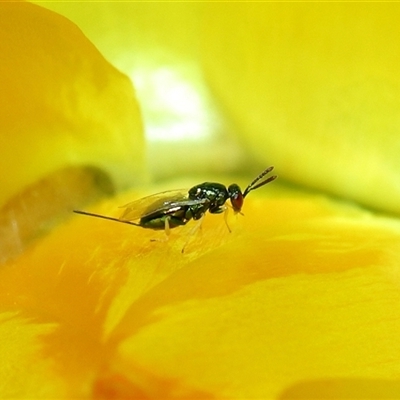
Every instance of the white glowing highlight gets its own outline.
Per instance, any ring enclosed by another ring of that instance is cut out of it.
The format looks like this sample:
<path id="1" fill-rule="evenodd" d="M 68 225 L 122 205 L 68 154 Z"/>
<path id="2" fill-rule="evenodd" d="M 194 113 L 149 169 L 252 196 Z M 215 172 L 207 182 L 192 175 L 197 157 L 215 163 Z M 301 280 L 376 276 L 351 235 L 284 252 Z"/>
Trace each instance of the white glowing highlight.
<path id="1" fill-rule="evenodd" d="M 144 117 L 147 137 L 148 141 L 166 141 L 205 140 L 213 131 L 210 126 L 211 121 L 215 122 L 215 118 L 211 118 L 212 108 L 209 103 L 210 99 L 205 86 L 202 81 L 200 73 L 193 67 L 162 66 L 153 68 L 148 66 L 140 68 L 135 68 L 130 76 L 135 84 Z"/>

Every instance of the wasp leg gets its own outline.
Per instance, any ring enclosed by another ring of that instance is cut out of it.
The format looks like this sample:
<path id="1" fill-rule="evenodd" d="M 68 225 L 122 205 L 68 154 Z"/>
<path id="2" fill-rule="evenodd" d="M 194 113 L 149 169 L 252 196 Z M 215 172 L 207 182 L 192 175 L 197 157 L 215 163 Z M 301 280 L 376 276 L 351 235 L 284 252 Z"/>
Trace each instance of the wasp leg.
<path id="1" fill-rule="evenodd" d="M 157 239 L 150 239 L 151 242 L 165 242 L 169 239 L 170 231 L 171 231 L 170 222 L 171 217 L 167 216 L 166 216 L 164 220 L 164 230 L 165 236 L 162 240 L 161 238 Z"/>
<path id="2" fill-rule="evenodd" d="M 165 223 L 164 221 L 165 227 L 165 233 L 167 237 L 168 238 L 170 234 L 170 223 L 169 225 L 170 218 L 168 215 L 165 219 Z"/>
<path id="3" fill-rule="evenodd" d="M 228 219 L 229 209 L 227 206 L 224 206 L 224 220 L 230 234 L 232 231 L 228 223 Z"/>
<path id="4" fill-rule="evenodd" d="M 181 253 L 184 253 L 185 249 L 189 242 L 191 238 L 197 231 L 202 229 L 202 225 L 204 217 L 203 215 L 198 221 L 190 231 L 188 234 L 188 236 L 189 236 L 184 245 L 181 251 Z"/>

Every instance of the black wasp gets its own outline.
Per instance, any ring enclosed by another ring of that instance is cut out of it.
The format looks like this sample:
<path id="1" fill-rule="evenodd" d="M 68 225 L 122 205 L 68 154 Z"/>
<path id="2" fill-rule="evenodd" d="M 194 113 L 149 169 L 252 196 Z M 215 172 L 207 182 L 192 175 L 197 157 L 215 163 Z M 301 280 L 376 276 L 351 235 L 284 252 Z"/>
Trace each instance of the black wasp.
<path id="1" fill-rule="evenodd" d="M 207 211 L 212 214 L 218 214 L 224 212 L 227 208 L 224 203 L 230 198 L 231 205 L 235 213 L 240 213 L 243 205 L 244 199 L 250 192 L 276 179 L 278 176 L 265 176 L 275 168 L 271 165 L 255 178 L 247 187 L 243 193 L 237 184 L 231 184 L 228 188 L 219 183 L 209 182 L 204 182 L 193 187 L 186 193 L 181 190 L 175 190 L 162 192 L 139 199 L 120 207 L 125 209 L 119 218 L 115 218 L 103 215 L 78 210 L 74 210 L 75 213 L 96 217 L 156 230 L 164 229 L 168 235 L 170 229 L 187 224 L 191 220 L 198 220 L 202 218 Z"/>

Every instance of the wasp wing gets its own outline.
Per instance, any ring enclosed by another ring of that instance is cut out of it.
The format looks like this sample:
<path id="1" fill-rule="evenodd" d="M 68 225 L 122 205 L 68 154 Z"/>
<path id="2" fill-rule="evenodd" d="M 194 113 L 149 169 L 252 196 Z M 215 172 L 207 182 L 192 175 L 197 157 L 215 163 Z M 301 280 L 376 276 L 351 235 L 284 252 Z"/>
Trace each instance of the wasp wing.
<path id="1" fill-rule="evenodd" d="M 132 221 L 137 220 L 158 210 L 162 211 L 170 208 L 185 201 L 189 201 L 187 197 L 188 190 L 184 189 L 180 189 L 176 190 L 171 190 L 158 193 L 141 198 L 126 204 L 120 207 L 125 209 L 119 218 L 120 220 L 127 221 Z"/>

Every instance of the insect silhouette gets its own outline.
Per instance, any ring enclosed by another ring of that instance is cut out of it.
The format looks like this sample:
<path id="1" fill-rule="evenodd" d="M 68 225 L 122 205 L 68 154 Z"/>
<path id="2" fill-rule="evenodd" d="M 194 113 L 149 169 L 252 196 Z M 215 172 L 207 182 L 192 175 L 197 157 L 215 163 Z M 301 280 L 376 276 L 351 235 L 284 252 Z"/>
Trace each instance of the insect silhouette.
<path id="1" fill-rule="evenodd" d="M 187 193 L 183 190 L 174 190 L 162 192 L 139 199 L 120 207 L 125 209 L 119 218 L 78 210 L 74 210 L 75 213 L 133 225 L 136 226 L 156 230 L 165 230 L 166 234 L 169 234 L 170 229 L 187 224 L 191 220 L 198 220 L 202 218 L 207 211 L 211 214 L 218 214 L 227 210 L 226 202 L 229 198 L 232 207 L 235 213 L 240 213 L 246 196 L 252 191 L 265 185 L 276 179 L 277 175 L 267 176 L 275 167 L 270 166 L 258 175 L 247 187 L 243 193 L 237 184 L 232 184 L 227 187 L 222 184 L 213 182 L 205 182 L 192 187 Z"/>

